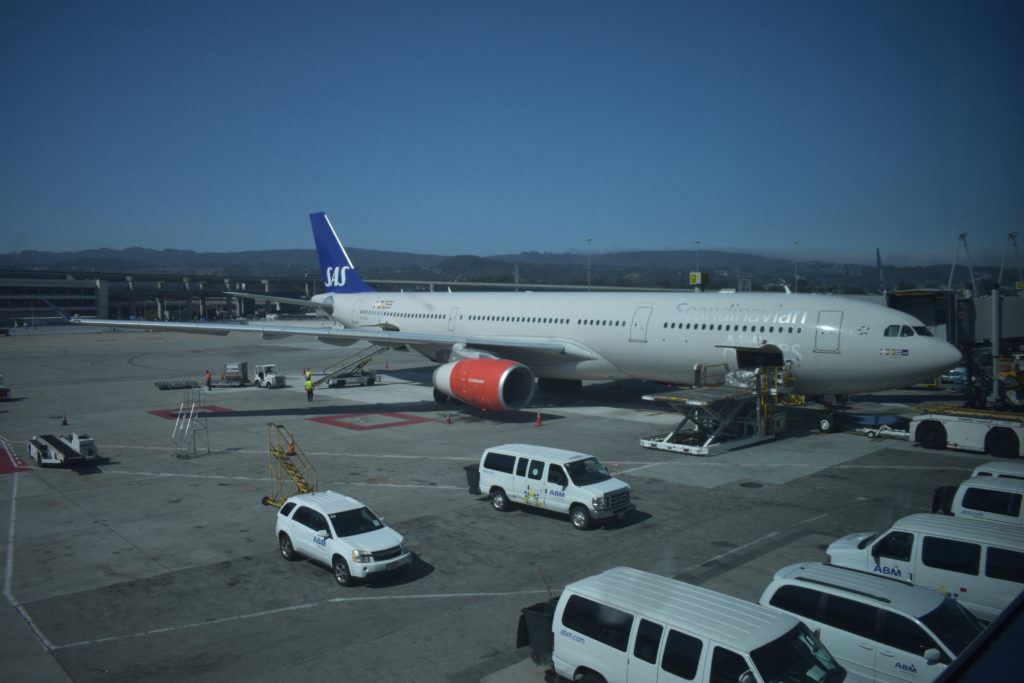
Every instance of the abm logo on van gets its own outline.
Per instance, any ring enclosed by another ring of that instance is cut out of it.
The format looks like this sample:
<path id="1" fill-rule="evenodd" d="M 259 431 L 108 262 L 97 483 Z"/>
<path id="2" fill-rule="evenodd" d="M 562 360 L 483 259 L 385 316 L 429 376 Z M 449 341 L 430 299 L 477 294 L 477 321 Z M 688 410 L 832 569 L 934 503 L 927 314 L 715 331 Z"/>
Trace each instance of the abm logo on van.
<path id="1" fill-rule="evenodd" d="M 914 674 L 918 673 L 916 667 L 912 664 L 907 664 L 896 662 L 894 666 L 899 670 L 907 673 Z"/>
<path id="2" fill-rule="evenodd" d="M 905 577 L 903 572 L 898 565 L 891 566 L 882 566 L 877 563 L 874 567 L 873 572 L 892 578 L 903 579 L 907 581 L 912 581 L 912 574 L 908 572 Z"/>

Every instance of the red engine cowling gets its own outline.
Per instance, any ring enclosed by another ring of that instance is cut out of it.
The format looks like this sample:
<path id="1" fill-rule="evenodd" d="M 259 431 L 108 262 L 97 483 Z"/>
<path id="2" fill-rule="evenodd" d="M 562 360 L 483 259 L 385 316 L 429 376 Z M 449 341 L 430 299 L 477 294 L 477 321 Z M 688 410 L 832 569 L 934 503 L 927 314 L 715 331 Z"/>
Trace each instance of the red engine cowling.
<path id="1" fill-rule="evenodd" d="M 508 411 L 521 409 L 530 403 L 534 390 L 534 376 L 528 367 L 513 361 L 498 359 L 466 359 L 445 364 L 436 369 L 433 376 L 433 384 L 438 391 L 482 410 Z"/>

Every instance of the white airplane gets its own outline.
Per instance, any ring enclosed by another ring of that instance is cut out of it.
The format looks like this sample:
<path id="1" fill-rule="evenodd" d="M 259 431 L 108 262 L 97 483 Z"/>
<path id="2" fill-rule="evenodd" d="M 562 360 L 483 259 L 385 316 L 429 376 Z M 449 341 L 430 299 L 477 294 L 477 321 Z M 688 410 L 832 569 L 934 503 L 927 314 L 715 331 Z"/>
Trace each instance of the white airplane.
<path id="1" fill-rule="evenodd" d="M 326 291 L 308 300 L 230 292 L 239 296 L 284 302 L 324 310 L 342 329 L 230 324 L 72 319 L 82 324 L 220 334 L 260 331 L 266 339 L 308 334 L 325 343 L 344 346 L 363 340 L 382 346 L 410 348 L 441 364 L 433 374 L 436 397 L 452 397 L 483 410 L 517 410 L 530 405 L 537 377 L 541 389 L 578 386 L 584 380 L 642 379 L 677 385 L 693 385 L 697 366 L 724 363 L 731 369 L 788 365 L 795 378 L 794 390 L 830 406 L 844 403 L 846 395 L 903 387 L 931 379 L 961 362 L 957 348 L 931 335 L 922 322 L 905 313 L 876 304 L 828 295 L 781 293 L 615 292 L 376 292 L 361 279 L 324 212 L 309 215 Z M 818 425 L 825 432 L 834 426 L 832 413 Z"/>

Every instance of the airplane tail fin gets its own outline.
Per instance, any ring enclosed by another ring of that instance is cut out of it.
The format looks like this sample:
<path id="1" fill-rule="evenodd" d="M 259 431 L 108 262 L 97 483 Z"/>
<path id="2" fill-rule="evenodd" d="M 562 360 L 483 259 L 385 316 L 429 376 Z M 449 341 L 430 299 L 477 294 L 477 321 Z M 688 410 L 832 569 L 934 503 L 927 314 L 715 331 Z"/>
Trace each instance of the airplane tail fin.
<path id="1" fill-rule="evenodd" d="M 326 291 L 332 293 L 353 293 L 375 291 L 366 284 L 357 273 L 328 219 L 324 212 L 310 213 L 310 220 L 320 264 L 321 272 Z"/>

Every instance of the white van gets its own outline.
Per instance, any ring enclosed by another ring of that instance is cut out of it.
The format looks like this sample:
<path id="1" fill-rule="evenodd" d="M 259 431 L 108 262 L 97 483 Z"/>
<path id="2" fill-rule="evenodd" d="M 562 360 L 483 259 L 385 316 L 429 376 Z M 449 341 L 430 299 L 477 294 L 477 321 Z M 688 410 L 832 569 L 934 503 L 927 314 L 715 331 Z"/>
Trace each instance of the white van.
<path id="1" fill-rule="evenodd" d="M 570 680 L 594 683 L 642 682 L 723 681 L 746 683 L 784 681 L 843 681 L 846 673 L 812 633 L 795 617 L 720 593 L 628 567 L 618 567 L 567 585 L 559 598 L 554 614 L 552 663 L 556 673 Z"/>
<path id="2" fill-rule="evenodd" d="M 499 511 L 505 511 L 516 503 L 568 514 L 574 527 L 581 530 L 589 528 L 595 520 L 603 520 L 614 517 L 621 519 L 634 508 L 629 485 L 612 477 L 595 457 L 582 453 L 526 444 L 506 444 L 485 449 L 481 457 L 479 467 L 479 488 L 490 496 L 493 507 Z"/>
<path id="3" fill-rule="evenodd" d="M 1012 526 L 971 519 L 930 514 L 915 514 L 900 519 L 889 529 L 881 533 L 864 532 L 848 535 L 833 542 L 826 550 L 832 564 L 875 574 L 934 589 L 960 600 L 965 607 L 980 618 L 991 622 L 1024 588 L 1024 531 Z"/>
<path id="4" fill-rule="evenodd" d="M 989 462 L 978 466 L 973 470 L 971 477 L 977 477 L 988 476 L 1000 478 L 1008 478 L 1020 480 L 1024 480 L 1024 461 L 1009 461 L 1002 460 Z"/>
<path id="5" fill-rule="evenodd" d="M 1024 480 L 1002 477 L 981 476 L 969 478 L 956 487 L 941 487 L 937 489 L 933 498 L 933 512 L 1015 525 L 1019 527 L 1024 525 L 1024 512 L 1022 504 L 1024 497 Z"/>
<path id="6" fill-rule="evenodd" d="M 983 624 L 956 601 L 935 591 L 848 569 L 817 563 L 801 563 L 780 569 L 762 595 L 758 603 L 785 611 L 799 618 L 816 634 L 827 649 L 849 673 L 850 679 L 859 678 L 869 681 L 933 681 L 984 629 Z"/>

